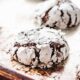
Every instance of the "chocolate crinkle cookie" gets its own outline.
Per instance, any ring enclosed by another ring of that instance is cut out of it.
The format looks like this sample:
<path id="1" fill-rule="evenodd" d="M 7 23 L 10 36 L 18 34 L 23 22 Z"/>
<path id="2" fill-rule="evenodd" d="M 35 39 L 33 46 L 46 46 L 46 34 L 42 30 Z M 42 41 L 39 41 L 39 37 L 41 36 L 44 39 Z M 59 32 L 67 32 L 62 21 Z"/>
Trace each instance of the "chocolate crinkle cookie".
<path id="1" fill-rule="evenodd" d="M 45 25 L 47 27 L 59 29 L 70 29 L 70 28 L 78 26 L 80 23 L 80 9 L 74 4 L 70 1 L 68 0 L 48 0 L 50 1 L 46 1 L 40 4 L 35 11 L 34 17 L 35 21 L 34 19 L 35 24 L 40 25 L 40 26 Z"/>
<path id="2" fill-rule="evenodd" d="M 16 61 L 21 63 L 27 66 L 31 66 L 29 67 L 33 68 L 48 69 L 53 68 L 53 67 L 58 65 L 60 64 L 67 59 L 69 54 L 68 55 L 69 51 L 69 47 L 67 43 L 63 37 L 58 31 L 48 28 L 44 27 L 45 28 L 38 28 L 32 29 L 28 31 L 24 32 L 24 31 L 20 33 L 16 36 L 14 44 L 10 51 L 11 56 L 13 57 L 10 57 L 14 60 L 16 60 Z"/>

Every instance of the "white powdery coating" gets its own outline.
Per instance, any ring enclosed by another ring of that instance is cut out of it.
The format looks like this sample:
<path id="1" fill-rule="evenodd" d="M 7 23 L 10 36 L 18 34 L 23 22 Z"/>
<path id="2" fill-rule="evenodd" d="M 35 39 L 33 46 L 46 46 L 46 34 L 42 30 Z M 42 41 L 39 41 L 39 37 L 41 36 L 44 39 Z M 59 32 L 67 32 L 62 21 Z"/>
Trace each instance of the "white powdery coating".
<path id="1" fill-rule="evenodd" d="M 42 25 L 43 25 L 53 28 L 66 29 L 72 27 L 78 26 L 80 23 L 80 11 L 73 3 L 68 0 L 54 0 L 54 2 L 48 1 L 45 2 L 40 5 L 39 6 L 36 10 L 35 13 L 35 23 L 41 26 Z"/>
<path id="2" fill-rule="evenodd" d="M 64 39 L 63 36 L 60 35 L 58 31 L 47 28 L 43 27 L 45 28 L 39 28 L 30 30 L 26 32 L 19 33 L 17 37 L 16 38 L 15 42 L 16 44 L 19 43 L 19 47 L 17 44 L 17 46 L 13 46 L 12 51 L 11 49 L 12 58 L 26 65 L 28 65 L 32 67 L 34 67 L 45 68 L 45 67 L 49 68 L 53 67 L 53 63 L 58 64 L 65 60 L 68 56 L 69 50 L 68 44 L 67 43 Z M 31 44 L 27 46 L 21 46 L 29 43 L 34 43 L 37 45 L 31 45 Z M 55 44 L 52 45 L 56 47 L 52 47 L 50 46 L 51 42 Z M 58 46 L 62 46 L 63 44 L 64 46 L 59 48 Z M 61 51 L 61 52 L 56 48 L 58 47 Z M 58 43 L 60 45 L 55 45 Z M 52 56 L 52 52 L 54 53 Z M 56 55 L 60 54 L 59 55 L 59 56 Z"/>

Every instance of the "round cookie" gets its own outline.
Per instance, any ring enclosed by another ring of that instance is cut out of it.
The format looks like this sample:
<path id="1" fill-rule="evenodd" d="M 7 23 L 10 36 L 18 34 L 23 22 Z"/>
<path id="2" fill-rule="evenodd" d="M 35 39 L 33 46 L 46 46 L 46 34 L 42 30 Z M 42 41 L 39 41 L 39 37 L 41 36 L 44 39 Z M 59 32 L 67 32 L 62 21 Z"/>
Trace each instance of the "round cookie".
<path id="1" fill-rule="evenodd" d="M 10 52 L 12 56 L 11 58 L 21 63 L 31 67 L 33 68 L 37 67 L 41 69 L 55 68 L 53 67 L 56 66 L 60 64 L 67 59 L 69 51 L 69 47 L 67 43 L 63 37 L 58 31 L 48 28 L 44 27 L 45 28 L 38 28 L 32 29 L 28 31 L 19 33 L 18 36 L 17 35 L 13 46 Z"/>
<path id="2" fill-rule="evenodd" d="M 78 26 L 80 23 L 80 9 L 76 8 L 78 7 L 70 1 L 68 0 L 53 0 L 55 1 L 49 0 L 51 1 L 48 1 L 41 3 L 35 11 L 35 18 L 34 16 L 35 20 L 34 22 L 36 22 L 34 23 L 41 26 L 44 25 L 47 27 L 59 29 L 66 29 Z"/>

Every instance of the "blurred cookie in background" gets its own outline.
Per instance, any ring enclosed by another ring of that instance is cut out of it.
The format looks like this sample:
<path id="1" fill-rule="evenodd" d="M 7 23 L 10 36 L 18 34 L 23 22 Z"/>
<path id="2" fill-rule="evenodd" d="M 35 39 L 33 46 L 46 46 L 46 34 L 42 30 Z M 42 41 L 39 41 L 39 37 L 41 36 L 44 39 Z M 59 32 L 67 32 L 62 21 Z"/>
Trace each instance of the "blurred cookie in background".
<path id="1" fill-rule="evenodd" d="M 53 0 L 55 1 L 48 0 L 50 1 L 46 1 L 40 4 L 35 11 L 35 16 L 34 14 L 35 18 L 34 16 L 35 20 L 34 21 L 36 25 L 40 25 L 42 28 L 42 25 L 45 25 L 47 27 L 57 29 L 69 29 L 75 27 L 77 27 L 80 23 L 80 9 L 74 4 L 69 0 Z"/>

